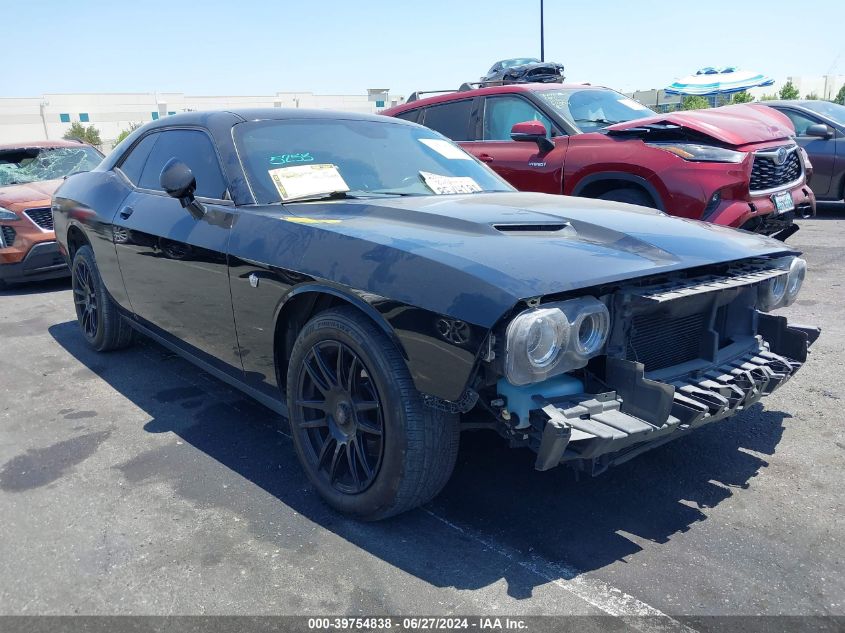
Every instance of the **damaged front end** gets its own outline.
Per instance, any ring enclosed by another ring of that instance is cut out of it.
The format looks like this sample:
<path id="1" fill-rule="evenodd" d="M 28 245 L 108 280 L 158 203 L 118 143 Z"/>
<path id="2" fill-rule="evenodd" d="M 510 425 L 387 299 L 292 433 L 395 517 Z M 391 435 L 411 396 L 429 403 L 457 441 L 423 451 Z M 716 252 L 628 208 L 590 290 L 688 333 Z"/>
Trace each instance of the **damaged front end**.
<path id="1" fill-rule="evenodd" d="M 560 301 L 540 302 L 519 314 L 501 334 L 499 372 L 495 397 L 486 402 L 498 419 L 498 429 L 515 446 L 528 446 L 537 453 L 536 468 L 543 471 L 564 463 L 594 475 L 711 422 L 719 421 L 742 411 L 787 382 L 806 361 L 809 346 L 819 337 L 819 328 L 787 324 L 786 318 L 764 313 L 793 302 L 803 280 L 805 265 L 799 258 L 783 257 L 744 262 L 701 274 L 688 274 L 603 290 L 610 292 Z M 533 382 L 511 356 L 532 355 L 547 365 L 534 373 L 540 380 Z M 551 333 L 558 336 L 560 362 L 547 363 L 553 349 Z M 607 322 L 599 349 L 589 350 L 590 341 L 595 346 L 604 318 Z M 519 339 L 514 324 L 520 325 L 526 334 Z"/>

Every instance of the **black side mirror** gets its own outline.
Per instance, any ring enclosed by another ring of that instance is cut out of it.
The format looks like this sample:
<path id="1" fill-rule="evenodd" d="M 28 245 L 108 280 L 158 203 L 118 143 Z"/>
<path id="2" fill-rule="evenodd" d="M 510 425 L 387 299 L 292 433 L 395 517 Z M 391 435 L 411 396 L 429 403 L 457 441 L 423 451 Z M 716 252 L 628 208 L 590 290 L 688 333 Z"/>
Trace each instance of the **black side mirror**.
<path id="1" fill-rule="evenodd" d="M 165 164 L 160 175 L 160 184 L 163 190 L 170 196 L 178 199 L 182 207 L 186 209 L 192 216 L 198 219 L 204 216 L 206 211 L 202 204 L 197 201 L 194 195 L 196 188 L 196 180 L 190 168 L 182 161 L 174 157 Z"/>
<path id="2" fill-rule="evenodd" d="M 818 137 L 827 139 L 833 136 L 833 132 L 830 127 L 822 123 L 810 125 L 805 131 L 804 134 L 806 136 Z"/>

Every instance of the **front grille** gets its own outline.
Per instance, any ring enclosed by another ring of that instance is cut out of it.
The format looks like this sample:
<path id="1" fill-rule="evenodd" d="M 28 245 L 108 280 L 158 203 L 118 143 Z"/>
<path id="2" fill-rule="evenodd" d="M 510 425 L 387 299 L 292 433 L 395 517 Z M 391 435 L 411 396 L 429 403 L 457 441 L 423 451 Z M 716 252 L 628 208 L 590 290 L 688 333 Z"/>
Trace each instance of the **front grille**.
<path id="1" fill-rule="evenodd" d="M 45 230 L 52 231 L 54 230 L 52 211 L 50 207 L 44 208 L 36 208 L 28 209 L 24 212 L 31 220 L 41 228 Z"/>
<path id="2" fill-rule="evenodd" d="M 798 180 L 802 173 L 802 162 L 798 149 L 789 150 L 783 164 L 776 165 L 773 154 L 777 154 L 777 150 L 769 150 L 757 153 L 754 158 L 750 183 L 751 192 L 778 188 Z"/>
<path id="3" fill-rule="evenodd" d="M 659 311 L 635 316 L 632 321 L 631 331 L 627 347 L 627 359 L 643 363 L 646 371 L 652 371 L 680 364 L 700 357 L 700 345 L 705 328 L 707 315 L 700 312 L 681 317 L 666 317 L 664 313 Z"/>
<path id="4" fill-rule="evenodd" d="M 16 232 L 13 227 L 7 226 L 0 227 L 0 232 L 2 232 L 2 241 L 7 248 L 13 245 L 16 238 Z"/>

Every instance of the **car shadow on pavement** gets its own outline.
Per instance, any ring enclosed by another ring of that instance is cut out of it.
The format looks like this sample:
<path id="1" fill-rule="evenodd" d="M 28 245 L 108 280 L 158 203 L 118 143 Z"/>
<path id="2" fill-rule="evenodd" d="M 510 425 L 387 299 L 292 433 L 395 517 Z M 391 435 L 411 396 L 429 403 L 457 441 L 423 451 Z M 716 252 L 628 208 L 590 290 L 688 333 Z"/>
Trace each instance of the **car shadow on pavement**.
<path id="1" fill-rule="evenodd" d="M 380 523 L 362 523 L 337 515 L 319 500 L 298 465 L 285 420 L 152 342 L 144 340 L 131 349 L 100 355 L 87 348 L 74 321 L 51 326 L 50 334 L 70 354 L 152 418 L 143 427 L 149 433 L 171 433 L 212 460 L 186 459 L 183 446 L 159 444 L 115 467 L 130 485 L 165 482 L 178 494 L 202 507 L 220 506 L 247 522 L 256 537 L 288 549 L 294 545 L 278 526 L 290 521 L 290 509 L 385 561 L 438 587 L 478 589 L 505 579 L 509 595 L 518 599 L 530 597 L 535 587 L 559 578 L 566 579 L 621 561 L 636 562 L 636 555 L 648 542 L 661 544 L 708 517 L 706 512 L 749 484 L 766 464 L 781 439 L 787 414 L 755 406 L 733 419 L 714 424 L 643 455 L 596 478 L 581 476 L 580 481 L 565 467 L 541 473 L 533 470 L 534 455 L 525 449 L 511 450 L 497 435 L 482 431 L 464 433 L 456 471 L 441 495 L 425 507 Z M 221 478 L 220 464 L 238 475 L 228 487 L 208 484 Z M 276 498 L 280 503 L 261 504 L 262 490 Z M 301 539 L 315 538 L 306 530 Z"/>
<path id="2" fill-rule="evenodd" d="M 67 290 L 71 286 L 70 276 L 62 278 L 36 282 L 29 282 L 17 284 L 10 284 L 4 288 L 0 288 L 0 297 L 7 296 L 19 296 L 57 292 Z"/>

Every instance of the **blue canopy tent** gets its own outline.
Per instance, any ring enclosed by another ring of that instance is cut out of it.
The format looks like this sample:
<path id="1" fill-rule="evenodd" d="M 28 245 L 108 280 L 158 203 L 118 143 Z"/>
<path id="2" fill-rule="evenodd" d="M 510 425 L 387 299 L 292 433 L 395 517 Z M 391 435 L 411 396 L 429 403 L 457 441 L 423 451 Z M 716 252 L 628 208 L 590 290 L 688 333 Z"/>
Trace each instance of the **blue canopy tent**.
<path id="1" fill-rule="evenodd" d="M 744 91 L 751 88 L 772 85 L 774 80 L 761 74 L 732 67 L 717 69 L 710 67 L 699 69 L 696 74 L 687 76 L 677 80 L 665 89 L 665 93 L 687 96 L 693 95 L 697 96 L 712 97 L 711 101 L 715 106 L 716 97 Z"/>

